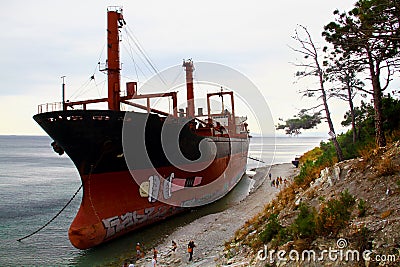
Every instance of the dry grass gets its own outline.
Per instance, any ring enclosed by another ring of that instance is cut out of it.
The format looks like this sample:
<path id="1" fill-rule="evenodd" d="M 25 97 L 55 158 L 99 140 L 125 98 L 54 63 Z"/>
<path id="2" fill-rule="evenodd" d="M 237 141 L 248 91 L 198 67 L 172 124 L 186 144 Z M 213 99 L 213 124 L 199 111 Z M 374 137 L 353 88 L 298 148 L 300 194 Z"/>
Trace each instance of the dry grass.
<path id="1" fill-rule="evenodd" d="M 255 250 L 259 248 L 262 244 L 259 238 L 255 238 L 250 234 L 254 231 L 260 233 L 267 223 L 269 217 L 273 214 L 279 214 L 281 210 L 294 201 L 296 195 L 295 190 L 297 187 L 294 183 L 290 183 L 286 188 L 282 189 L 274 199 L 269 203 L 265 205 L 263 211 L 247 221 L 243 227 L 236 231 L 233 240 L 225 243 L 225 249 L 230 249 L 232 242 L 240 242 L 249 246 Z"/>
<path id="2" fill-rule="evenodd" d="M 313 188 L 307 191 L 307 197 L 308 199 L 312 199 L 316 197 L 317 195 L 318 197 L 318 193 L 316 189 L 314 188 Z"/>
<path id="3" fill-rule="evenodd" d="M 280 212 L 280 211 L 292 202 L 294 201 L 296 195 L 295 191 L 297 187 L 295 184 L 296 183 L 290 183 L 287 187 L 281 190 L 278 194 L 276 198 L 276 203 L 277 201 L 275 208 L 274 213 Z"/>
<path id="4" fill-rule="evenodd" d="M 304 161 L 309 160 L 313 161 L 318 159 L 323 153 L 322 149 L 319 147 L 315 147 L 315 148 L 303 154 L 300 158 L 300 162 L 306 162 Z"/>
<path id="5" fill-rule="evenodd" d="M 360 156 L 366 160 L 370 159 L 371 157 L 372 156 L 376 154 L 377 152 L 378 147 L 377 147 L 376 143 L 370 143 L 359 149 L 358 154 L 359 152 Z"/>
<path id="6" fill-rule="evenodd" d="M 399 172 L 400 170 L 400 166 L 396 165 L 393 161 L 393 159 L 389 157 L 384 157 L 386 158 L 381 158 L 381 159 L 375 166 L 378 176 L 388 176 L 393 175 Z"/>
<path id="7" fill-rule="evenodd" d="M 358 163 L 356 167 L 361 170 L 365 169 L 366 167 L 370 162 L 370 161 L 374 159 L 374 156 L 376 156 L 378 149 L 377 145 L 374 143 L 369 143 L 369 144 L 358 150 L 359 155 L 361 156 L 363 160 L 359 162 Z"/>
<path id="8" fill-rule="evenodd" d="M 363 159 L 362 161 L 358 162 L 357 167 L 358 169 L 363 170 L 369 166 L 373 166 L 378 176 L 379 177 L 384 176 L 388 176 L 396 174 L 400 171 L 400 166 L 393 161 L 393 155 L 387 156 L 383 156 L 387 148 L 379 148 L 374 144 L 369 144 L 359 151 L 359 152 Z"/>
<path id="9" fill-rule="evenodd" d="M 386 218 L 392 214 L 393 210 L 389 209 L 391 210 L 388 210 L 382 213 L 381 215 L 381 219 L 385 219 Z"/>
<path id="10" fill-rule="evenodd" d="M 265 206 L 263 211 L 253 218 L 247 221 L 245 225 L 236 234 L 232 244 L 237 246 L 238 241 L 243 245 L 248 245 L 255 253 L 263 245 L 259 237 L 260 233 L 266 229 L 268 222 L 268 218 L 273 214 L 277 214 L 284 231 L 280 231 L 270 243 L 273 246 L 281 244 L 273 242 L 281 240 L 282 233 L 292 237 L 293 242 L 300 251 L 305 248 L 311 243 L 311 239 L 307 240 L 299 236 L 293 235 L 293 227 L 290 223 L 296 214 L 294 211 L 294 201 L 301 188 L 308 189 L 310 182 L 319 176 L 322 169 L 332 165 L 321 161 L 315 161 L 317 155 L 322 152 L 320 149 L 316 148 L 299 159 L 304 167 L 303 177 L 300 183 L 293 182 L 277 194 L 277 195 L 270 203 Z M 323 196 L 319 197 L 320 206 L 315 215 L 316 228 L 315 232 L 317 236 L 326 237 L 337 235 L 342 228 L 348 225 L 349 219 L 357 215 L 354 211 L 355 206 L 358 209 L 358 217 L 364 216 L 367 210 L 383 219 L 393 215 L 398 209 L 392 206 L 386 206 L 376 209 L 369 206 L 361 198 L 357 204 L 353 196 L 349 195 L 354 200 L 351 205 L 345 205 L 347 202 L 342 191 L 342 196 L 326 200 Z M 400 181 L 396 175 L 400 173 L 400 142 L 395 143 L 384 148 L 379 148 L 373 143 L 368 144 L 359 150 L 359 154 L 363 157 L 363 161 L 356 163 L 358 161 L 352 161 L 352 169 L 366 177 L 365 183 L 370 183 L 373 188 L 383 178 L 377 179 L 382 176 L 391 176 L 396 184 L 392 189 L 400 192 Z M 365 248 L 369 235 L 366 228 L 358 229 L 360 231 L 356 246 Z M 318 191 L 311 190 L 306 193 L 307 199 L 313 199 L 318 198 Z M 400 139 L 400 131 L 393 134 L 393 138 Z M 363 197 L 368 200 L 368 195 Z M 287 213 L 291 216 L 288 220 Z M 338 195 L 333 192 L 331 195 Z M 281 212 L 285 209 L 285 213 Z"/>
<path id="11" fill-rule="evenodd" d="M 400 130 L 395 130 L 393 131 L 389 134 L 386 136 L 387 142 L 388 143 L 390 143 L 400 140 Z"/>

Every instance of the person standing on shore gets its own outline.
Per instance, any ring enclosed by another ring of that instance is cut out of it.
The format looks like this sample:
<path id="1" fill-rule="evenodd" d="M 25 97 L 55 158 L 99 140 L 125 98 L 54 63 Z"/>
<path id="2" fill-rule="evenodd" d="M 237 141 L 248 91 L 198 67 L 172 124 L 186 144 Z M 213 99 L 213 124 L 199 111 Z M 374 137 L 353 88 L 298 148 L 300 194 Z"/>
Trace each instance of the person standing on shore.
<path id="1" fill-rule="evenodd" d="M 151 263 L 151 267 L 156 267 L 157 265 L 157 261 L 156 257 L 153 257 Z"/>
<path id="2" fill-rule="evenodd" d="M 141 258 L 141 250 L 140 243 L 137 243 L 136 246 L 136 258 L 139 259 Z"/>
<path id="3" fill-rule="evenodd" d="M 175 252 L 177 247 L 177 245 L 175 241 L 173 239 L 172 242 L 172 252 Z"/>
<path id="4" fill-rule="evenodd" d="M 189 262 L 190 261 L 194 260 L 193 259 L 193 250 L 195 246 L 196 248 L 196 245 L 195 245 L 193 240 L 191 240 L 188 244 Z"/>
<path id="5" fill-rule="evenodd" d="M 158 252 L 154 246 L 153 249 L 153 258 L 156 259 L 157 259 L 157 256 Z"/>

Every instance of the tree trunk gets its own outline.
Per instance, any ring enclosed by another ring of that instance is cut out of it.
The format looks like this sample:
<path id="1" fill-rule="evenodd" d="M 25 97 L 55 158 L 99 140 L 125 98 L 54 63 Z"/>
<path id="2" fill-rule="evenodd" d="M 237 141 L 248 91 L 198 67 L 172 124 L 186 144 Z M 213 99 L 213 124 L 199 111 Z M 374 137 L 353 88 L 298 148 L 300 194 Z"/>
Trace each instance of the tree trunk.
<path id="1" fill-rule="evenodd" d="M 332 138 L 332 141 L 334 145 L 336 151 L 337 157 L 339 162 L 344 160 L 343 154 L 340 146 L 337 140 L 333 124 L 332 122 L 330 113 L 327 101 L 326 92 L 325 93 L 323 78 L 321 69 L 320 69 L 318 64 L 317 64 L 319 71 L 318 70 L 320 83 L 321 88 L 322 98 L 326 115 L 326 117 L 329 127 Z"/>
<path id="2" fill-rule="evenodd" d="M 376 142 L 379 147 L 383 147 L 386 146 L 386 141 L 385 134 L 383 129 L 382 110 L 382 94 L 378 81 L 378 85 L 377 86 L 376 84 L 373 89 L 374 91 L 373 97 L 374 101 L 375 121 L 375 134 Z M 377 87 L 376 89 L 375 86 Z"/>
<path id="3" fill-rule="evenodd" d="M 342 151 L 340 145 L 337 140 L 330 114 L 330 113 L 326 99 L 326 95 L 324 89 L 323 92 L 323 98 L 326 115 L 326 117 L 329 127 L 330 131 L 332 134 L 332 141 L 334 145 L 338 159 L 339 162 L 344 160 L 343 152 Z"/>
<path id="4" fill-rule="evenodd" d="M 317 50 L 313 42 L 309 33 L 305 27 L 302 27 L 305 31 L 308 37 L 308 40 L 301 40 L 297 34 L 296 36 L 297 40 L 302 44 L 303 49 L 302 53 L 306 54 L 307 57 L 311 54 L 315 63 L 316 72 L 319 78 L 320 89 L 322 96 L 323 103 L 326 115 L 326 117 L 329 127 L 330 133 L 332 136 L 332 141 L 335 147 L 336 152 L 338 161 L 343 161 L 344 157 L 341 149 L 336 137 L 328 106 L 326 94 L 324 87 L 324 76 L 318 60 L 318 55 Z"/>
<path id="5" fill-rule="evenodd" d="M 379 79 L 379 63 L 376 63 L 376 70 L 375 70 L 371 53 L 368 53 L 369 62 L 369 66 L 372 83 L 373 91 L 374 110 L 375 116 L 374 120 L 375 122 L 375 138 L 376 144 L 380 147 L 386 146 L 386 140 L 383 128 L 382 109 L 382 92 Z"/>
<path id="6" fill-rule="evenodd" d="M 350 108 L 351 117 L 351 121 L 353 134 L 353 143 L 356 143 L 357 139 L 357 132 L 356 128 L 355 115 L 353 103 L 352 98 L 352 93 L 351 88 L 349 84 L 347 84 L 348 100 Z"/>

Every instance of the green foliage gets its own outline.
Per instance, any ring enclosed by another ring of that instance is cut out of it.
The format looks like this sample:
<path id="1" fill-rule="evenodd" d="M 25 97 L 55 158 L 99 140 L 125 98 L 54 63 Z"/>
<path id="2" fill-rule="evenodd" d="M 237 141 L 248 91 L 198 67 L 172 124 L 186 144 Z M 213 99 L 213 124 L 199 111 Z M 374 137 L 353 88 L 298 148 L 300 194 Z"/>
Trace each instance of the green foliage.
<path id="1" fill-rule="evenodd" d="M 302 164 L 301 167 L 300 172 L 294 179 L 294 180 L 297 185 L 301 185 L 310 174 L 312 170 L 314 167 L 314 162 L 309 160 L 308 160 Z"/>
<path id="2" fill-rule="evenodd" d="M 324 27 L 323 35 L 327 41 L 335 45 L 336 50 L 341 49 L 352 54 L 363 55 L 363 49 L 368 49 L 375 55 L 381 55 L 380 61 L 396 56 L 398 52 L 397 48 L 398 42 L 398 32 L 399 26 L 395 1 L 385 0 L 363 0 L 356 3 L 354 8 L 348 12 L 340 13 L 335 10 L 336 20 L 331 22 Z M 392 35 L 393 39 L 387 40 L 386 35 Z"/>
<path id="3" fill-rule="evenodd" d="M 349 159 L 361 156 L 360 151 L 369 146 L 375 142 L 374 121 L 374 110 L 371 104 L 368 104 L 363 101 L 361 105 L 357 110 L 358 115 L 356 121 L 357 121 L 356 125 L 358 129 L 358 140 L 355 144 L 353 141 L 352 130 L 347 131 L 346 133 L 337 135 L 337 139 L 343 152 L 344 159 Z M 384 127 L 385 132 L 388 134 L 400 129 L 400 100 L 394 98 L 387 94 L 382 100 Z M 307 162 L 303 164 L 304 170 L 301 170 L 299 177 L 295 179 L 300 185 L 302 181 L 304 181 L 306 176 L 311 173 L 313 168 L 319 169 L 318 168 L 326 163 L 335 163 L 336 151 L 331 141 L 326 142 L 321 142 L 320 147 L 322 152 L 317 159 L 315 159 L 311 162 Z M 347 121 L 342 123 L 343 125 L 347 125 Z"/>
<path id="4" fill-rule="evenodd" d="M 293 223 L 290 228 L 294 236 L 298 238 L 307 238 L 312 237 L 315 235 L 316 231 L 316 213 L 314 209 L 310 209 L 310 208 L 307 204 L 301 203 L 299 207 L 300 212 L 298 216 Z"/>
<path id="5" fill-rule="evenodd" d="M 278 246 L 295 239 L 313 239 L 318 234 L 325 236 L 331 234 L 335 235 L 346 225 L 350 218 L 352 208 L 355 203 L 355 198 L 345 189 L 338 198 L 329 200 L 327 203 L 323 203 L 319 213 L 313 208 L 302 202 L 299 207 L 299 213 L 292 224 L 286 228 L 282 226 L 278 220 L 278 214 L 271 214 L 264 229 L 260 234 L 257 242 L 261 242 L 265 244 L 271 242 L 272 246 Z M 363 202 L 359 201 L 359 206 Z"/>
<path id="6" fill-rule="evenodd" d="M 353 206 L 355 204 L 355 200 L 354 196 L 353 196 L 349 193 L 347 189 L 345 191 L 341 193 L 339 201 L 344 205 L 345 208 L 349 208 Z"/>
<path id="7" fill-rule="evenodd" d="M 400 53 L 399 47 L 400 43 L 400 27 L 398 13 L 398 2 L 390 0 L 361 0 L 355 3 L 355 7 L 350 11 L 342 13 L 335 12 L 336 17 L 334 21 L 326 25 L 322 34 L 325 38 L 325 40 L 333 45 L 336 53 L 342 55 L 346 58 L 351 58 L 352 62 L 356 62 L 361 66 L 361 70 L 365 70 L 370 75 L 371 85 L 371 89 L 367 90 L 373 97 L 374 103 L 382 103 L 382 91 L 387 88 L 397 67 L 397 63 Z M 379 146 L 386 146 L 384 130 L 382 108 L 379 104 L 374 106 L 375 123 L 374 127 L 376 135 L 376 141 Z M 381 77 L 383 68 L 387 69 L 388 77 Z M 384 80 L 388 81 L 384 86 L 380 83 Z"/>
<path id="8" fill-rule="evenodd" d="M 289 119 L 285 121 L 285 124 L 279 124 L 276 128 L 277 130 L 284 129 L 285 129 L 287 135 L 297 135 L 301 133 L 301 129 L 311 129 L 317 126 L 321 121 L 321 115 L 319 112 L 311 114 L 311 115 L 306 113 L 307 111 L 303 109 L 299 113 L 295 118 Z"/>
<path id="9" fill-rule="evenodd" d="M 272 215 L 268 218 L 268 222 L 265 228 L 259 235 L 259 239 L 265 244 L 269 242 L 279 233 L 282 228 L 282 227 L 279 223 L 278 218 L 278 214 L 270 214 Z"/>
<path id="10" fill-rule="evenodd" d="M 370 244 L 371 236 L 371 231 L 367 228 L 364 225 L 359 231 L 352 236 L 352 244 L 354 244 L 355 249 L 359 251 L 371 250 Z"/>
<path id="11" fill-rule="evenodd" d="M 365 201 L 362 199 L 360 199 L 357 206 L 358 208 L 358 216 L 360 217 L 364 217 L 366 213 L 367 209 L 367 205 Z"/>
<path id="12" fill-rule="evenodd" d="M 286 243 L 292 240 L 293 240 L 293 233 L 287 228 L 282 228 L 278 233 L 276 237 L 276 241 L 278 245 L 281 245 Z"/>
<path id="13" fill-rule="evenodd" d="M 383 126 L 385 131 L 390 133 L 394 130 L 400 129 L 400 100 L 398 99 L 393 98 L 389 93 L 387 96 L 383 97 L 382 101 L 383 113 L 383 122 L 384 120 Z"/>
<path id="14" fill-rule="evenodd" d="M 346 225 L 350 218 L 352 206 L 355 204 L 355 200 L 353 196 L 346 190 L 339 195 L 341 196 L 337 199 L 332 199 L 327 202 L 321 209 L 318 215 L 317 220 L 317 225 L 316 227 L 319 234 L 324 235 L 331 234 L 336 235 L 338 231 Z"/>
<path id="15" fill-rule="evenodd" d="M 359 139 L 361 143 L 368 141 L 373 140 L 375 134 L 374 129 L 374 122 L 375 114 L 373 106 L 370 104 L 362 101 L 360 107 L 355 107 L 356 121 L 356 128 L 358 129 L 358 133 Z M 400 129 L 400 100 L 394 98 L 389 94 L 382 97 L 382 110 L 383 128 L 385 132 L 389 134 L 396 130 Z M 351 122 L 350 118 L 350 114 L 348 110 L 345 116 L 345 120 L 340 123 L 344 126 L 349 126 Z M 348 132 L 351 136 L 350 132 Z"/>
<path id="16" fill-rule="evenodd" d="M 264 230 L 259 234 L 259 239 L 265 244 L 272 241 L 273 245 L 281 245 L 295 238 L 297 239 L 302 238 L 311 238 L 315 236 L 316 230 L 316 213 L 315 209 L 311 209 L 307 204 L 302 203 L 299 207 L 300 212 L 293 224 L 286 228 L 282 227 L 279 222 L 277 214 L 272 214 L 269 218 Z"/>
<path id="17" fill-rule="evenodd" d="M 299 174 L 294 179 L 295 183 L 300 186 L 307 186 L 310 182 L 319 177 L 320 171 L 326 167 L 333 165 L 337 161 L 335 156 L 336 152 L 331 142 L 326 143 L 322 142 L 320 144 L 320 150 L 323 152 L 318 155 L 316 159 L 313 160 L 309 159 L 305 159 L 306 161 L 302 163 Z"/>

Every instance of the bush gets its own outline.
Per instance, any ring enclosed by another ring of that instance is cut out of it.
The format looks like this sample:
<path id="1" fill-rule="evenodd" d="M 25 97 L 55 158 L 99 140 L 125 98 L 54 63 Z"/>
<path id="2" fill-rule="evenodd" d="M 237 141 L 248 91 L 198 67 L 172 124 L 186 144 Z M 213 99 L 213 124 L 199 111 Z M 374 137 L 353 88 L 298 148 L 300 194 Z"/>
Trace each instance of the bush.
<path id="1" fill-rule="evenodd" d="M 319 148 L 315 148 L 310 152 L 307 153 L 300 158 L 301 165 L 300 172 L 294 179 L 296 184 L 304 189 L 308 187 L 310 182 L 314 180 L 319 177 L 321 170 L 327 167 L 332 165 L 337 162 L 336 153 L 334 148 L 331 142 L 321 142 Z"/>
<path id="2" fill-rule="evenodd" d="M 273 214 L 268 218 L 268 222 L 265 228 L 259 235 L 259 239 L 265 244 L 271 241 L 279 232 L 283 227 L 279 224 L 278 218 L 278 214 Z"/>
<path id="3" fill-rule="evenodd" d="M 286 228 L 282 228 L 278 233 L 276 237 L 276 241 L 277 245 L 282 245 L 292 240 L 293 240 L 293 236 L 291 231 L 290 230 Z"/>
<path id="4" fill-rule="evenodd" d="M 344 206 L 344 207 L 348 209 L 348 208 L 352 207 L 355 203 L 355 198 L 349 193 L 347 189 L 345 191 L 341 193 L 340 200 L 340 201 Z"/>
<path id="5" fill-rule="evenodd" d="M 371 250 L 372 248 L 370 240 L 371 238 L 371 231 L 367 228 L 364 225 L 358 232 L 353 235 L 353 239 L 352 241 L 354 244 L 356 249 L 359 251 Z"/>
<path id="6" fill-rule="evenodd" d="M 309 187 L 310 182 L 314 180 L 319 177 L 321 170 L 328 166 L 331 166 L 332 164 L 327 162 L 320 158 L 320 159 L 316 160 L 315 162 L 308 160 L 303 164 L 301 166 L 300 173 L 294 179 L 294 180 L 296 184 L 304 189 Z"/>
<path id="7" fill-rule="evenodd" d="M 339 199 L 332 199 L 327 202 L 321 209 L 318 215 L 317 220 L 317 231 L 323 236 L 332 234 L 336 235 L 340 229 L 344 227 L 350 219 L 351 211 L 351 207 L 355 204 L 355 200 L 353 196 L 346 190 L 340 194 Z"/>
<path id="8" fill-rule="evenodd" d="M 301 203 L 299 207 L 300 212 L 298 216 L 290 227 L 292 231 L 294 236 L 296 236 L 296 238 L 306 238 L 315 236 L 316 225 L 315 220 L 316 222 L 316 213 L 314 209 L 310 209 L 310 208 L 307 204 Z"/>
<path id="9" fill-rule="evenodd" d="M 367 205 L 365 201 L 362 199 L 360 199 L 357 206 L 358 208 L 358 216 L 360 217 L 364 217 L 366 214 L 367 209 Z"/>
<path id="10" fill-rule="evenodd" d="M 382 158 L 376 165 L 376 167 L 375 167 L 378 173 L 378 176 L 388 176 L 393 175 L 399 172 L 400 171 L 400 167 L 394 163 L 392 159 L 389 157 L 384 157 L 386 158 Z"/>

